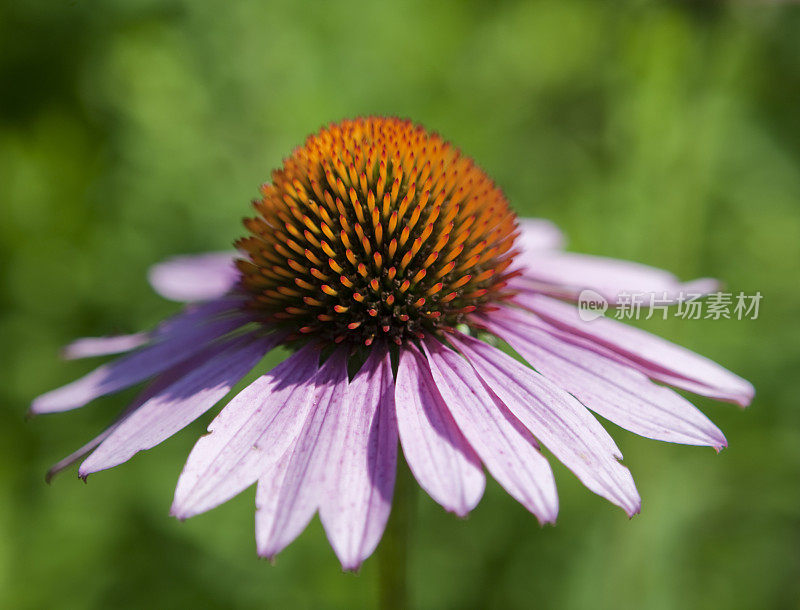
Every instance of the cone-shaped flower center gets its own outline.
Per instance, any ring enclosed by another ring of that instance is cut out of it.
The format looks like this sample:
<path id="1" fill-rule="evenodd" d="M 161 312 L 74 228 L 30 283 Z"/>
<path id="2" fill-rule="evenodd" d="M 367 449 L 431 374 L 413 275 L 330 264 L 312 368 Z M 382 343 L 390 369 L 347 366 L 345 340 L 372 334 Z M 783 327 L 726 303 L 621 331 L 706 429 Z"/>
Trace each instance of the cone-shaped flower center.
<path id="1" fill-rule="evenodd" d="M 262 198 L 253 203 L 258 216 L 244 221 L 251 235 L 236 243 L 250 258 L 238 261 L 244 288 L 253 295 L 251 303 L 271 323 L 339 343 L 344 341 L 369 345 L 382 336 L 398 344 L 465 323 L 465 314 L 489 308 L 491 303 L 507 297 L 508 268 L 512 261 L 517 219 L 501 191 L 475 163 L 437 135 L 407 121 L 371 117 L 333 124 L 310 137 L 272 175 L 272 182 L 261 187 Z"/>

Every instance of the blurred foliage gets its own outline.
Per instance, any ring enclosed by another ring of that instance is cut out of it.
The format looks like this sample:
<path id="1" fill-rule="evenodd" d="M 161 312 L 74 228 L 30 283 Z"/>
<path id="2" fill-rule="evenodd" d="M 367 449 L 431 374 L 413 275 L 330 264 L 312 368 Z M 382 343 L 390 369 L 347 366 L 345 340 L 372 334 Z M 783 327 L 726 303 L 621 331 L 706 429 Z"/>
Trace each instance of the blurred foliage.
<path id="1" fill-rule="evenodd" d="M 343 575 L 317 521 L 272 566 L 254 557 L 252 490 L 215 511 L 182 524 L 166 515 L 183 460 L 211 414 L 167 443 L 81 485 L 70 473 L 45 486 L 46 467 L 101 430 L 131 395 L 108 397 L 78 412 L 23 421 L 29 399 L 88 370 L 92 363 L 58 363 L 57 348 L 77 336 L 133 331 L 154 323 L 176 308 L 152 294 L 145 282 L 146 267 L 168 255 L 225 248 L 235 239 L 258 186 L 289 151 L 323 123 L 348 116 L 381 113 L 410 117 L 446 135 L 488 170 L 522 214 L 550 218 L 566 229 L 573 249 L 643 261 L 690 276 L 723 277 L 731 290 L 765 294 L 758 321 L 653 321 L 647 327 L 715 359 L 753 381 L 759 393 L 750 411 L 696 400 L 729 436 L 730 448 L 721 453 L 653 442 L 613 429 L 643 496 L 643 512 L 633 520 L 581 487 L 573 475 L 556 467 L 562 506 L 558 526 L 543 528 L 493 482 L 471 518 L 459 522 L 420 493 L 413 549 L 413 597 L 419 608 L 787 608 L 800 602 L 800 318 L 800 9 L 785 4 L 563 0 L 556 2 L 306 2 L 139 0 L 73 1 L 1 0 L 0 12 L 0 608 L 358 608 L 374 604 L 377 567 L 369 560 L 358 575 Z"/>

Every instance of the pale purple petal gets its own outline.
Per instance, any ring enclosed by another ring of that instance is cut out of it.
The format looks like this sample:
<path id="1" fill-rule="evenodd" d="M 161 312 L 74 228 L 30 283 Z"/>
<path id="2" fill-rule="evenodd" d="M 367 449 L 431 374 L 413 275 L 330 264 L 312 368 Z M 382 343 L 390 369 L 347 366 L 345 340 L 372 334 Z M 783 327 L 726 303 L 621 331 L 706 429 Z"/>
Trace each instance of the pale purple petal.
<path id="1" fill-rule="evenodd" d="M 135 333 L 135 334 L 98 337 L 88 337 L 77 339 L 63 348 L 62 355 L 64 359 L 77 359 L 117 354 L 130 351 L 147 343 L 151 336 L 147 333 Z"/>
<path id="2" fill-rule="evenodd" d="M 185 318 L 194 320 L 190 323 L 177 315 L 161 333 L 159 340 L 121 358 L 101 366 L 83 377 L 67 385 L 42 395 L 35 399 L 31 406 L 31 413 L 38 414 L 64 411 L 80 407 L 101 396 L 113 393 L 139 383 L 172 367 L 199 352 L 210 342 L 234 330 L 247 322 L 239 313 L 209 319 L 191 311 Z"/>
<path id="3" fill-rule="evenodd" d="M 510 494 L 536 515 L 540 523 L 555 522 L 558 511 L 558 500 L 554 477 L 548 461 L 540 452 L 530 434 L 497 398 L 488 391 L 472 367 L 463 357 L 434 339 L 428 338 L 423 343 L 433 377 L 437 388 L 459 428 L 494 477 Z"/>
<path id="4" fill-rule="evenodd" d="M 179 478 L 171 511 L 174 516 L 184 519 L 211 509 L 230 499 L 257 481 L 258 477 L 274 465 L 295 441 L 308 414 L 314 389 L 314 378 L 318 370 L 319 348 L 309 343 L 266 374 L 257 379 L 233 398 L 208 427 L 209 434 L 200 438 L 192 450 Z M 264 449 L 260 449 L 255 445 L 260 441 Z"/>
<path id="5" fill-rule="evenodd" d="M 589 340 L 598 352 L 638 369 L 651 378 L 698 394 L 747 406 L 752 400 L 755 391 L 750 383 L 712 361 L 689 350 L 642 330 L 603 316 L 588 322 L 580 319 L 576 307 L 541 295 L 521 294 L 514 298 L 520 305 L 532 311 L 552 325 L 567 332 Z"/>
<path id="6" fill-rule="evenodd" d="M 621 507 L 631 516 L 640 511 L 640 499 L 629 470 L 618 462 L 621 454 L 611 438 L 589 411 L 574 398 L 542 376 L 491 345 L 459 333 L 451 339 L 472 364 L 487 386 L 532 433 L 544 445 L 591 490 Z"/>
<path id="7" fill-rule="evenodd" d="M 85 477 L 89 474 L 115 466 L 128 460 L 137 452 L 151 448 L 169 438 L 208 410 L 229 392 L 232 388 L 279 340 L 281 336 L 253 337 L 246 335 L 214 344 L 195 357 L 192 370 L 151 398 L 122 421 L 111 434 L 81 465 L 78 475 Z"/>
<path id="8" fill-rule="evenodd" d="M 520 233 L 515 242 L 515 246 L 520 248 L 524 255 L 541 253 L 542 251 L 553 250 L 558 250 L 564 247 L 564 238 L 563 234 L 555 224 L 545 219 L 521 218 L 517 221 Z"/>
<path id="9" fill-rule="evenodd" d="M 228 295 L 213 301 L 201 303 L 191 303 L 184 306 L 181 312 L 166 319 L 159 323 L 153 334 L 155 339 L 179 338 L 187 334 L 192 334 L 196 329 L 198 325 L 204 325 L 212 322 L 221 321 L 233 317 L 238 317 L 242 325 L 251 319 L 243 307 L 245 300 L 241 295 Z"/>
<path id="10" fill-rule="evenodd" d="M 99 434 L 81 447 L 52 466 L 46 474 L 45 479 L 49 484 L 55 476 L 79 461 L 89 454 L 105 440 L 128 415 L 134 411 L 153 395 L 152 388 L 159 384 L 159 380 L 169 374 L 165 373 L 157 379 L 141 392 L 137 398 L 127 407 L 122 412 L 112 423 Z"/>
<path id="11" fill-rule="evenodd" d="M 160 323 L 155 331 L 130 334 L 99 337 L 89 337 L 77 339 L 63 348 L 62 355 L 65 359 L 76 359 L 124 353 L 140 347 L 153 339 L 179 338 L 187 332 L 191 333 L 198 324 L 205 324 L 218 318 L 229 316 L 239 308 L 243 301 L 240 295 L 230 295 L 225 298 L 220 298 L 210 302 L 187 305 L 179 314 L 172 316 Z"/>
<path id="12" fill-rule="evenodd" d="M 255 501 L 255 536 L 258 555 L 272 557 L 280 551 L 276 551 L 271 555 L 267 555 L 267 545 L 273 543 L 274 534 L 272 530 L 281 504 L 284 500 L 282 494 L 283 487 L 285 483 L 289 465 L 293 455 L 294 444 L 285 451 L 285 452 L 274 464 L 270 464 L 266 470 L 261 474 L 257 485 Z M 306 526 L 313 516 L 313 510 L 308 514 L 304 515 L 304 520 L 294 535 L 284 546 L 288 545 Z"/>
<path id="13" fill-rule="evenodd" d="M 513 287 L 523 287 L 527 284 L 536 291 L 576 300 L 584 290 L 593 290 L 613 305 L 632 295 L 646 295 L 646 303 L 651 293 L 658 300 L 675 302 L 692 294 L 706 294 L 718 289 L 718 282 L 712 279 L 705 278 L 683 283 L 669 272 L 638 263 L 584 254 L 548 251 L 521 254 L 516 260 L 524 265 L 522 277 L 516 279 Z"/>
<path id="14" fill-rule="evenodd" d="M 399 366 L 396 379 L 395 400 L 399 434 L 404 454 L 409 467 L 422 488 L 437 502 L 447 510 L 464 517 L 477 505 L 484 491 L 485 479 L 478 457 L 460 431 L 437 389 L 426 359 L 412 345 L 401 348 Z"/>
<path id="15" fill-rule="evenodd" d="M 239 280 L 240 274 L 234 263 L 236 252 L 217 252 L 197 255 L 178 256 L 157 264 L 150 268 L 148 278 L 155 291 L 162 296 L 171 300 L 185 302 L 211 300 L 222 296 L 234 287 Z"/>
<path id="16" fill-rule="evenodd" d="M 506 341 L 536 369 L 543 375 L 574 395 L 590 409 L 616 424 L 639 435 L 658 440 L 694 445 L 709 445 L 719 450 L 727 445 L 724 435 L 713 423 L 686 399 L 668 388 L 655 384 L 639 371 L 592 351 L 558 338 L 542 328 L 542 323 L 531 313 L 504 308 L 483 320 L 488 329 Z"/>
<path id="17" fill-rule="evenodd" d="M 125 415 L 131 411 L 127 408 L 120 419 L 104 430 L 94 438 L 78 449 L 53 465 L 47 472 L 45 476 L 46 483 L 50 483 L 53 478 L 61 472 L 79 461 L 94 450 L 98 446 L 112 433 L 118 424 Z"/>
<path id="18" fill-rule="evenodd" d="M 105 430 L 83 446 L 51 467 L 46 475 L 46 481 L 49 482 L 57 474 L 83 458 L 90 453 L 98 446 L 132 413 L 154 396 L 160 393 L 178 380 L 190 373 L 195 367 L 198 361 L 196 357 L 182 362 L 159 375 L 151 381 Z"/>
<path id="19" fill-rule="evenodd" d="M 361 564 L 375 549 L 383 533 L 390 513 L 395 480 L 398 437 L 394 403 L 394 386 L 389 353 L 385 346 L 374 345 L 369 357 L 348 388 L 347 408 L 335 414 L 337 431 L 330 456 L 330 475 L 320 502 L 320 518 L 332 546 L 345 570 L 357 570 Z"/>
<path id="20" fill-rule="evenodd" d="M 343 350 L 339 350 L 329 357 L 317 375 L 311 410 L 296 442 L 287 452 L 285 466 L 280 460 L 275 468 L 261 476 L 257 490 L 256 531 L 256 542 L 259 555 L 272 558 L 296 538 L 305 528 L 319 506 L 320 496 L 326 487 L 326 478 L 331 475 L 330 451 L 336 429 L 335 424 L 336 414 L 349 408 L 347 392 L 348 377 L 347 370 L 347 353 Z"/>

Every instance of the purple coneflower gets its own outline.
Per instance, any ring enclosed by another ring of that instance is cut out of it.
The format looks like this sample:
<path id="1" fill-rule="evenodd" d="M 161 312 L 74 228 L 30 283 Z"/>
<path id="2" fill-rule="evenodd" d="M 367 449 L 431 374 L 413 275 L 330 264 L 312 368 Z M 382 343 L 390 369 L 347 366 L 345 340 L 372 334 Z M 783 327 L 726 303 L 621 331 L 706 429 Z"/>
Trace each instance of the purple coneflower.
<path id="1" fill-rule="evenodd" d="M 156 290 L 169 298 L 194 302 L 147 334 L 81 340 L 67 349 L 71 358 L 130 352 L 32 403 L 32 413 L 52 413 L 81 407 L 96 398 L 148 381 L 138 398 L 98 437 L 51 469 L 50 475 L 88 455 L 78 469 L 81 477 L 125 462 L 136 453 L 159 444 L 210 409 L 275 346 L 288 346 L 294 354 L 231 398 L 192 450 L 177 484 L 172 514 L 183 519 L 211 509 L 256 483 L 256 534 L 258 554 L 272 558 L 290 543 L 318 512 L 332 547 L 345 569 L 356 570 L 378 545 L 391 510 L 399 445 L 418 484 L 447 510 L 463 517 L 478 504 L 485 486 L 485 470 L 543 523 L 555 521 L 559 505 L 553 473 L 540 448 L 545 447 L 589 488 L 632 515 L 640 511 L 640 498 L 619 449 L 591 412 L 647 438 L 722 449 L 727 443 L 720 430 L 680 394 L 656 382 L 745 406 L 752 400 L 753 386 L 713 362 L 655 336 L 605 317 L 584 323 L 571 301 L 586 287 L 612 301 L 626 290 L 675 294 L 687 288 L 668 273 L 637 264 L 560 252 L 561 233 L 546 221 L 518 220 L 499 188 L 474 163 L 441 138 L 408 121 L 369 117 L 328 126 L 294 151 L 254 203 L 256 215 L 243 223 L 250 234 L 236 243 L 239 252 L 177 258 L 155 267 L 149 277 Z M 497 338 L 509 344 L 530 367 L 496 347 Z M 703 279 L 691 287 L 706 290 L 714 284 Z"/>

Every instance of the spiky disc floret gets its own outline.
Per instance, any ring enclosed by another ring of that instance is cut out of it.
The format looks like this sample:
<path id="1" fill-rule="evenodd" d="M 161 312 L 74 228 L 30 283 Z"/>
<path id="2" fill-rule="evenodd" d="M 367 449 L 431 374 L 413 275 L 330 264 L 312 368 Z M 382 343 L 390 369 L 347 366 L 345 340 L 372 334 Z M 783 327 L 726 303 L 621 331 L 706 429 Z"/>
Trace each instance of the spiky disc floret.
<path id="1" fill-rule="evenodd" d="M 271 323 L 335 342 L 370 343 L 383 336 L 399 344 L 429 332 L 438 333 L 464 322 L 468 313 L 489 309 L 492 303 L 510 296 L 505 287 L 510 276 L 508 269 L 515 253 L 512 248 L 516 234 L 516 219 L 503 194 L 486 174 L 456 148 L 420 126 L 399 119 L 369 117 L 333 124 L 313 135 L 272 173 L 272 183 L 261 186 L 262 198 L 253 203 L 258 216 L 244 221 L 251 235 L 238 241 L 236 246 L 250 258 L 238 261 L 244 288 L 252 294 L 251 305 Z"/>

